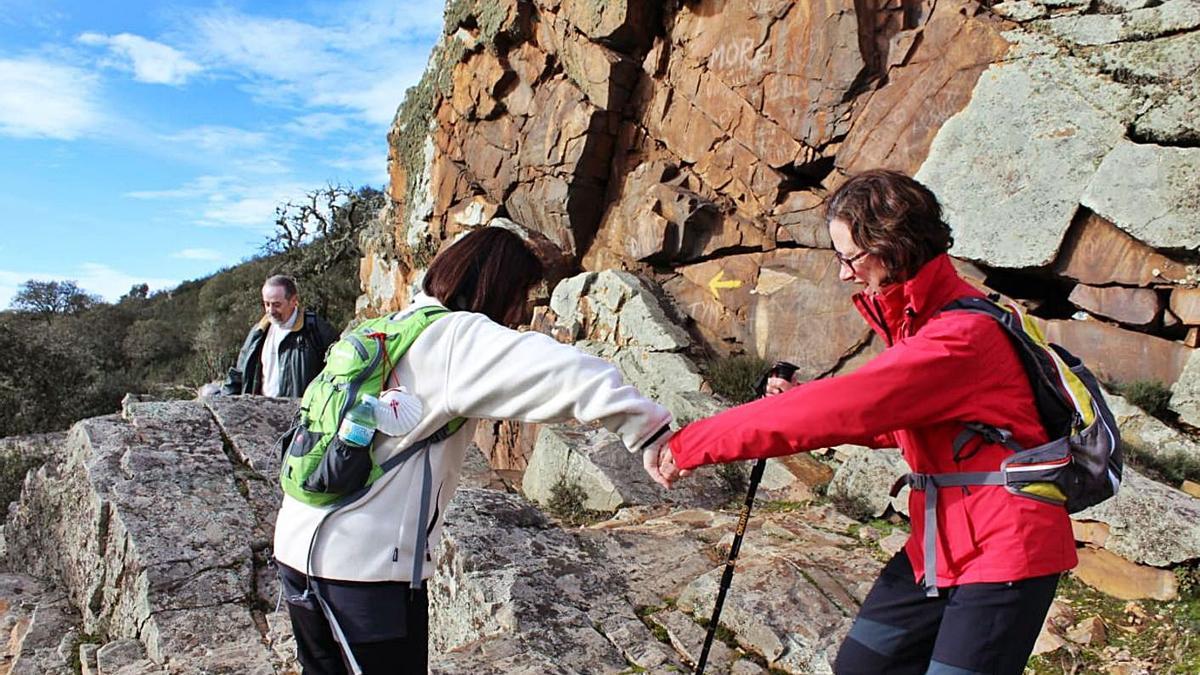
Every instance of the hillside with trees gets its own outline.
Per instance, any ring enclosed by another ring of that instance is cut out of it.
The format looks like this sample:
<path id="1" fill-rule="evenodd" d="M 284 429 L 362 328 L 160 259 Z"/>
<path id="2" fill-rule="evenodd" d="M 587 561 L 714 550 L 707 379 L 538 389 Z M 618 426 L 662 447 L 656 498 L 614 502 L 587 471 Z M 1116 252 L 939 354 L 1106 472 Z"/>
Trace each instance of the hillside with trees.
<path id="1" fill-rule="evenodd" d="M 114 303 L 105 302 L 70 280 L 24 282 L 8 310 L 0 312 L 0 416 L 0 437 L 64 429 L 79 419 L 116 412 L 126 392 L 168 398 L 190 398 L 200 384 L 223 378 L 251 324 L 262 316 L 260 291 L 263 280 L 273 274 L 289 274 L 298 280 L 303 305 L 313 309 L 339 329 L 352 318 L 358 294 L 359 234 L 384 205 L 384 196 L 378 189 L 331 186 L 308 193 L 303 200 L 278 206 L 275 230 L 258 255 L 204 278 L 186 281 L 173 289 L 151 292 L 146 284 L 136 285 Z"/>

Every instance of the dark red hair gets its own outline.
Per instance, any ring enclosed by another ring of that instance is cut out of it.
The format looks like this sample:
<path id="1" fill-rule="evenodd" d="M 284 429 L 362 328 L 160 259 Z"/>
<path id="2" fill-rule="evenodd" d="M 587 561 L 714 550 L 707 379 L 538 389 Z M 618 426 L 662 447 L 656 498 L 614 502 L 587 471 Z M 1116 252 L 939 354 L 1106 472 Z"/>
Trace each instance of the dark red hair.
<path id="1" fill-rule="evenodd" d="M 478 312 L 503 325 L 515 327 L 524 321 L 528 291 L 533 285 L 542 281 L 543 265 L 521 238 L 512 231 L 498 227 L 487 227 L 467 234 L 434 258 L 424 278 L 423 287 L 425 293 L 437 299 L 452 310 Z"/>

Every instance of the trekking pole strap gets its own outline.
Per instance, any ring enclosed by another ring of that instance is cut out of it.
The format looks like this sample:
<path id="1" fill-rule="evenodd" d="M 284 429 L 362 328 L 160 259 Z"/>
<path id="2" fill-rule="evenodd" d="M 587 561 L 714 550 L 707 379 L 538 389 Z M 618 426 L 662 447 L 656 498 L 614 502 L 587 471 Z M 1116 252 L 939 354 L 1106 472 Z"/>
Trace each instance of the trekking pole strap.
<path id="1" fill-rule="evenodd" d="M 924 520 L 925 524 L 923 544 L 924 560 L 924 578 L 923 583 L 927 597 L 938 597 L 937 578 L 937 509 L 939 488 L 948 487 L 989 486 L 999 486 L 1006 485 L 1006 478 L 1004 472 L 962 472 L 939 474 L 909 473 L 900 477 L 892 487 L 890 494 L 895 497 L 904 485 L 908 485 L 911 489 L 925 492 Z"/>

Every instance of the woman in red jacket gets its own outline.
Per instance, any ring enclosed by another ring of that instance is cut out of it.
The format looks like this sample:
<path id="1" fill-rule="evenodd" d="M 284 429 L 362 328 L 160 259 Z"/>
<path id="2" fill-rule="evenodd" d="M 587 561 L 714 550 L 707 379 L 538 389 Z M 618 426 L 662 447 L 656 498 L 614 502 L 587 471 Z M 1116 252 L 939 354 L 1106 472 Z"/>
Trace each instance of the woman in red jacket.
<path id="1" fill-rule="evenodd" d="M 946 252 L 953 240 L 935 196 L 919 182 L 896 172 L 877 170 L 851 177 L 828 201 L 827 221 L 841 278 L 863 287 L 852 302 L 887 346 L 884 352 L 852 374 L 795 385 L 775 377 L 767 383 L 770 396 L 689 425 L 675 435 L 661 457 L 663 473 L 671 479 L 699 465 L 778 456 L 848 443 L 878 447 L 900 447 L 913 473 L 993 472 L 1012 451 L 978 437 L 957 453 L 952 446 L 968 421 L 1010 430 L 1022 448 L 1047 442 L 1026 374 L 1006 333 L 992 318 L 967 311 L 939 311 L 954 299 L 982 295 L 958 276 Z M 866 599 L 837 657 L 836 673 L 1022 673 L 1054 594 L 1059 575 L 1077 562 L 1070 522 L 1064 507 L 1012 494 L 1000 485 L 938 488 L 934 537 L 926 542 L 925 491 L 914 489 L 909 498 L 912 534 L 903 550 L 888 563 Z M 935 579 L 926 579 L 925 546 L 934 551 Z"/>

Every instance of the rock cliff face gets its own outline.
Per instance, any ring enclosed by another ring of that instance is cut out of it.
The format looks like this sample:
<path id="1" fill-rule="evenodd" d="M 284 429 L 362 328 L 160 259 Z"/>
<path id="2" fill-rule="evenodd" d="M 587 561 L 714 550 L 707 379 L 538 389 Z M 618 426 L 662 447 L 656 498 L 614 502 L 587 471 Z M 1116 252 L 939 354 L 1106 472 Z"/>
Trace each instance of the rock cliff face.
<path id="1" fill-rule="evenodd" d="M 801 359 L 806 376 L 835 371 L 870 340 L 844 298 L 852 290 L 838 282 L 821 214 L 822 199 L 851 173 L 878 166 L 915 174 L 940 196 L 956 235 L 955 256 L 974 262 L 977 282 L 1031 303 L 1051 334 L 1116 383 L 1149 378 L 1170 387 L 1181 379 L 1200 332 L 1196 267 L 1200 238 L 1200 130 L 1196 128 L 1200 53 L 1200 10 L 1194 0 L 1113 3 L 950 0 L 714 0 L 656 3 L 573 0 L 458 0 L 449 3 L 444 34 L 424 78 L 401 106 L 389 138 L 392 209 L 363 262 L 363 312 L 384 311 L 406 301 L 404 289 L 440 247 L 458 233 L 502 217 L 516 222 L 538 243 L 558 274 L 607 268 L 640 272 L 659 281 L 709 351 Z M 1179 383 L 1181 401 L 1194 400 L 1194 374 Z"/>
<path id="2" fill-rule="evenodd" d="M 552 273 L 534 328 L 616 362 L 628 380 L 666 404 L 681 422 L 720 410 L 696 358 L 744 354 L 795 361 L 806 378 L 852 368 L 879 350 L 846 299 L 821 215 L 822 200 L 852 173 L 881 165 L 917 175 L 941 196 L 956 237 L 955 261 L 968 279 L 1028 304 L 1051 338 L 1078 352 L 1109 383 L 1151 379 L 1172 388 L 1170 405 L 1184 425 L 1169 426 L 1114 395 L 1113 408 L 1132 453 L 1167 465 L 1198 466 L 1200 413 L 1200 278 L 1200 5 L 1194 0 L 811 0 L 674 0 L 449 0 L 444 33 L 422 81 L 402 103 L 389 137 L 390 209 L 367 239 L 360 314 L 398 309 L 434 254 L 461 231 L 489 224 L 513 228 L 532 243 Z M 81 421 L 68 435 L 0 441 L 0 455 L 10 466 L 41 465 L 4 489 L 16 498 L 4 526 L 0 613 L 11 673 L 296 673 L 287 617 L 275 609 L 277 587 L 267 561 L 279 491 L 274 440 L 293 416 L 296 404 L 251 396 L 168 403 L 128 400 L 121 415 Z M 667 672 L 688 667 L 697 654 L 736 516 L 721 508 L 745 489 L 742 468 L 707 469 L 677 492 L 658 491 L 612 435 L 598 428 L 483 423 L 447 524 L 432 590 L 435 673 Z M 849 519 L 905 511 L 884 489 L 905 467 L 898 454 L 843 447 L 823 457 L 799 456 L 770 461 L 760 495 L 771 504 L 752 520 L 712 672 L 830 673 L 833 654 L 883 560 L 903 544 L 904 532 Z M 1076 518 L 1081 579 L 1121 598 L 1173 598 L 1181 591 L 1169 566 L 1200 560 L 1200 499 L 1129 470 L 1125 492 Z M 570 493 L 577 509 L 604 512 L 585 527 L 565 527 L 544 511 Z"/>

